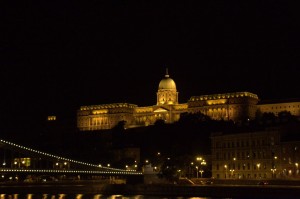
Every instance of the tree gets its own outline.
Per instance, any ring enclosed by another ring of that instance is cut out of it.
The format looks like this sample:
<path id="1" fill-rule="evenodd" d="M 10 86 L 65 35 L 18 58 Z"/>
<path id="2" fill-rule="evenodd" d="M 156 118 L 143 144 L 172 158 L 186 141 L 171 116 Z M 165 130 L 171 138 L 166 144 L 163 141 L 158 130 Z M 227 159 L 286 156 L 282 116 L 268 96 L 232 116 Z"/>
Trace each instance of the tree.
<path id="1" fill-rule="evenodd" d="M 283 111 L 278 113 L 278 118 L 280 122 L 285 122 L 283 123 L 287 122 L 294 121 L 296 120 L 296 117 L 292 115 L 289 111 Z"/>
<path id="2" fill-rule="evenodd" d="M 154 125 L 157 126 L 161 126 L 165 125 L 165 120 L 161 119 L 159 119 L 155 121 Z"/>

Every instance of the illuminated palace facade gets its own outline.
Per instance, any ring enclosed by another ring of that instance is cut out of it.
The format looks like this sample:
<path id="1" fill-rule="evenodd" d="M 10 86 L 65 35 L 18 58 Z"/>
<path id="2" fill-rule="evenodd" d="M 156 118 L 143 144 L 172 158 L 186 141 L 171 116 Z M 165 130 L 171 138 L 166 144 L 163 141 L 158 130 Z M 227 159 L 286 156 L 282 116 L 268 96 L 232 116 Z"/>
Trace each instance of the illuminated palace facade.
<path id="1" fill-rule="evenodd" d="M 292 115 L 300 116 L 300 101 L 271 102 L 263 104 L 259 103 L 259 99 L 257 95 L 249 92 L 238 92 L 218 94 L 194 96 L 190 97 L 187 103 L 178 103 L 178 92 L 174 80 L 169 75 L 167 70 L 166 75 L 159 83 L 157 94 L 157 100 L 156 105 L 141 107 L 134 104 L 126 103 L 118 103 L 95 105 L 81 106 L 77 113 L 77 126 L 80 131 L 86 131 L 110 129 L 117 125 L 121 121 L 126 121 L 126 128 L 131 128 L 152 125 L 158 120 L 163 120 L 167 123 L 173 123 L 179 120 L 181 113 L 202 113 L 209 116 L 213 119 L 218 120 L 231 120 L 237 122 L 247 119 L 254 119 L 257 111 L 264 112 L 271 112 L 276 115 L 282 111 L 289 111 Z"/>

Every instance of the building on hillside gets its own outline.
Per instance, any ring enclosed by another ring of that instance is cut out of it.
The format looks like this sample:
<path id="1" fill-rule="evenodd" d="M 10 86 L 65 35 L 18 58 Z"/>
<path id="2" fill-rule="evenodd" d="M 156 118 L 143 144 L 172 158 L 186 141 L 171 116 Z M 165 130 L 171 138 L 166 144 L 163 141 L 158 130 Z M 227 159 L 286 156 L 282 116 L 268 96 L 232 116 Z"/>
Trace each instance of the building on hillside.
<path id="1" fill-rule="evenodd" d="M 95 130 L 110 129 L 117 125 L 121 121 L 126 121 L 126 128 L 131 128 L 135 127 L 152 125 L 158 120 L 163 120 L 167 123 L 173 123 L 179 120 L 181 113 L 196 113 L 200 112 L 216 120 L 231 120 L 236 122 L 254 119 L 257 111 L 264 112 L 271 112 L 277 115 L 279 111 L 289 111 L 296 116 L 300 116 L 300 101 L 292 101 L 266 103 L 259 103 L 259 99 L 257 95 L 249 92 L 237 92 L 217 94 L 207 95 L 193 96 L 185 103 L 179 103 L 178 98 L 179 92 L 177 91 L 175 82 L 169 75 L 167 70 L 165 76 L 159 83 L 157 94 L 157 101 L 155 105 L 140 107 L 138 105 L 127 103 L 118 103 L 82 106 L 77 112 L 77 126 L 80 131 L 88 131 Z"/>
<path id="2" fill-rule="evenodd" d="M 212 153 L 212 177 L 216 179 L 275 179 L 273 178 L 282 179 L 300 179 L 299 171 L 300 155 L 299 149 L 300 145 L 300 141 L 286 142 L 282 142 L 280 130 L 275 129 L 271 130 L 234 134 L 229 134 L 225 135 L 221 133 L 215 133 L 211 135 Z"/>
<path id="3" fill-rule="evenodd" d="M 219 120 L 230 120 L 237 121 L 250 119 L 254 119 L 256 111 L 256 106 L 259 100 L 257 95 L 252 93 L 246 92 L 237 92 L 233 93 L 228 93 L 208 95 L 196 96 L 192 96 L 188 102 L 188 107 L 187 112 L 191 113 L 195 113 L 200 112 L 211 117 L 212 119 Z"/>
<path id="4" fill-rule="evenodd" d="M 276 116 L 278 116 L 278 113 L 285 111 L 289 112 L 293 115 L 298 116 L 300 116 L 300 100 L 298 99 L 290 99 L 288 100 L 275 100 L 261 101 L 257 106 L 257 110 L 262 113 L 269 112 L 267 113 L 272 113 Z"/>
<path id="5" fill-rule="evenodd" d="M 146 126 L 154 124 L 158 120 L 163 120 L 167 123 L 172 123 L 179 120 L 181 113 L 186 112 L 188 105 L 186 104 L 178 104 L 178 94 L 174 80 L 170 78 L 168 72 L 167 72 L 164 78 L 160 82 L 158 87 L 157 96 L 157 101 L 156 105 L 149 106 L 145 107 L 138 107 L 137 105 L 125 103 L 118 103 L 97 105 L 87 106 L 81 106 L 77 114 L 77 125 L 80 130 L 84 131 L 88 130 L 92 130 L 111 129 L 121 121 L 126 121 L 126 127 L 129 128 L 141 126 Z"/>

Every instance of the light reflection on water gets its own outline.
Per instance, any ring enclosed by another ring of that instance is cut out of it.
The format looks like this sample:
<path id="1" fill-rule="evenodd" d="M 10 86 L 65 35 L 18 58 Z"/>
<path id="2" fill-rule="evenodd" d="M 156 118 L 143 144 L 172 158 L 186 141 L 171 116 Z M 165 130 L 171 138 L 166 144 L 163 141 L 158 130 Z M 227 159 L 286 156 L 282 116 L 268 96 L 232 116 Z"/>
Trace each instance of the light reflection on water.
<path id="1" fill-rule="evenodd" d="M 175 197 L 155 196 L 134 195 L 127 196 L 125 195 L 108 195 L 96 194 L 92 195 L 76 194 L 29 194 L 0 194 L 0 199 L 217 199 L 217 198 L 203 197 Z M 218 198 L 219 199 L 225 199 L 223 198 Z"/>

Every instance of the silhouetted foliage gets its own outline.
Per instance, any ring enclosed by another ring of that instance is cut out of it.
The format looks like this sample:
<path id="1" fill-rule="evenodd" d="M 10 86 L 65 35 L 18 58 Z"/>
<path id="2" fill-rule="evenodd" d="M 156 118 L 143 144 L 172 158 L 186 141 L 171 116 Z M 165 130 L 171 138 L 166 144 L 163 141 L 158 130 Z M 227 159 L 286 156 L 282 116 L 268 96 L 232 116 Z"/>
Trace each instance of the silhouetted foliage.
<path id="1" fill-rule="evenodd" d="M 116 126 L 115 126 L 111 129 L 116 132 L 121 132 L 125 130 L 126 122 L 127 121 L 121 120 L 123 121 L 119 121 Z"/>
<path id="2" fill-rule="evenodd" d="M 180 116 L 180 118 L 178 122 L 181 123 L 190 123 L 188 124 L 195 123 L 193 124 L 197 123 L 211 121 L 211 118 L 208 116 L 200 112 L 196 112 L 198 113 L 182 113 Z"/>
<path id="3" fill-rule="evenodd" d="M 293 115 L 288 111 L 281 111 L 283 112 L 279 112 L 278 115 L 279 122 L 282 123 L 290 122 L 298 120 L 297 119 L 297 117 Z"/>
<path id="4" fill-rule="evenodd" d="M 124 136 L 126 121 L 123 120 L 119 122 L 118 123 L 115 127 L 111 129 L 112 135 L 112 146 L 115 148 L 119 148 L 124 146 L 123 144 Z"/>
<path id="5" fill-rule="evenodd" d="M 159 119 L 155 121 L 154 125 L 156 126 L 160 126 L 165 125 L 165 120 L 161 119 Z"/>

